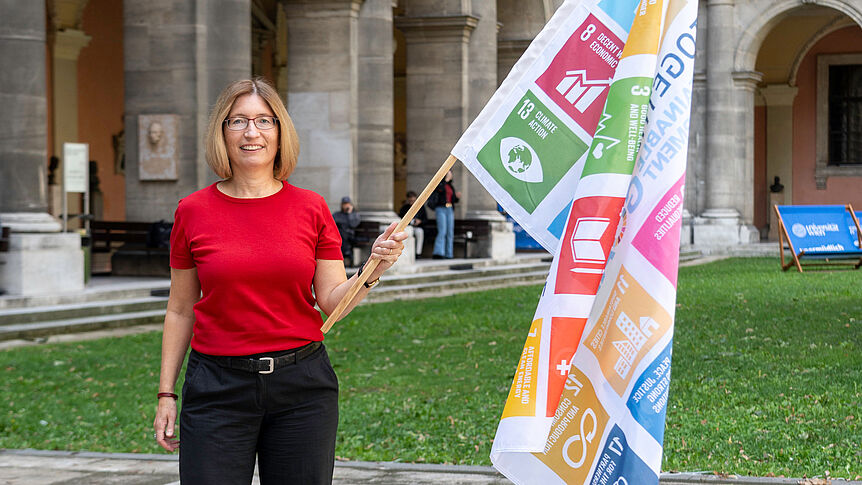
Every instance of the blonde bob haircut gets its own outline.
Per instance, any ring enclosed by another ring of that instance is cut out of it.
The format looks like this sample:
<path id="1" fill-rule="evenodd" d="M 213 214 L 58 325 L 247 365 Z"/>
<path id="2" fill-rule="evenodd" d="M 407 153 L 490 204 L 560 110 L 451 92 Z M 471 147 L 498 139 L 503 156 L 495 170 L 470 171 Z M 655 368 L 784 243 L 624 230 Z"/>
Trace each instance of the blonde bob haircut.
<path id="1" fill-rule="evenodd" d="M 221 179 L 230 179 L 233 175 L 225 144 L 224 129 L 224 121 L 228 116 L 237 98 L 244 95 L 254 94 L 260 96 L 269 106 L 278 120 L 279 140 L 279 148 L 274 161 L 273 175 L 276 180 L 286 180 L 294 170 L 299 153 L 299 144 L 298 137 L 291 119 L 276 90 L 262 77 L 236 81 L 231 83 L 223 90 L 210 114 L 205 140 L 206 162 Z"/>

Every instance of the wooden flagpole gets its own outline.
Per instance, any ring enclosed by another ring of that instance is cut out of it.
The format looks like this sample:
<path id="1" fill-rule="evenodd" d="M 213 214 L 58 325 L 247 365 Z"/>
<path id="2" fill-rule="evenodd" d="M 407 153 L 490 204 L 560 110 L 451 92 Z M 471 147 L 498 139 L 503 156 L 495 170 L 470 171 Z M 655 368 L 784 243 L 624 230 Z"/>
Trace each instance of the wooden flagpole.
<path id="1" fill-rule="evenodd" d="M 401 232 L 409 225 L 419 210 L 425 203 L 431 194 L 436 188 L 457 160 L 455 156 L 450 154 L 446 160 L 438 170 L 404 216 L 397 225 L 392 233 Z M 327 333 L 336 321 L 340 319 L 344 311 L 352 302 L 359 291 L 375 269 L 379 264 L 380 260 L 374 259 L 369 259 L 363 268 L 363 272 L 357 279 L 349 289 L 347 293 L 328 317 L 321 329 L 323 333 Z"/>

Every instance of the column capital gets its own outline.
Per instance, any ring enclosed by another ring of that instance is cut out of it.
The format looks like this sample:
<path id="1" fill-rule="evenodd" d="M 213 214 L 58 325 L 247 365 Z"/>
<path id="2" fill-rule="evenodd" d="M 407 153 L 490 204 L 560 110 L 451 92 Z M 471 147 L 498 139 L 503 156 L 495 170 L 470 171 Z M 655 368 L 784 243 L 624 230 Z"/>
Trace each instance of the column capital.
<path id="1" fill-rule="evenodd" d="M 53 38 L 54 58 L 57 59 L 77 61 L 80 51 L 89 44 L 91 37 L 87 35 L 82 31 L 73 29 L 66 29 L 54 32 Z"/>
<path id="2" fill-rule="evenodd" d="M 772 84 L 760 88 L 760 93 L 763 95 L 766 105 L 771 107 L 780 106 L 792 106 L 793 102 L 798 91 L 798 87 L 786 85 L 787 84 Z"/>
<path id="3" fill-rule="evenodd" d="M 79 29 L 82 23 L 83 12 L 89 0 L 54 0 L 47 3 L 49 16 L 55 29 L 55 30 L 68 29 Z"/>
<path id="4" fill-rule="evenodd" d="M 734 71 L 732 74 L 733 81 L 738 87 L 752 92 L 763 79 L 763 73 L 756 71 Z"/>
<path id="5" fill-rule="evenodd" d="M 459 15 L 457 16 L 411 17 L 396 17 L 395 26 L 404 33 L 406 42 L 452 42 L 459 41 L 466 44 L 473 29 L 477 26 L 479 18 L 471 15 Z"/>
<path id="6" fill-rule="evenodd" d="M 735 0 L 707 0 L 707 7 L 726 6 L 731 6 L 731 7 L 735 5 Z"/>

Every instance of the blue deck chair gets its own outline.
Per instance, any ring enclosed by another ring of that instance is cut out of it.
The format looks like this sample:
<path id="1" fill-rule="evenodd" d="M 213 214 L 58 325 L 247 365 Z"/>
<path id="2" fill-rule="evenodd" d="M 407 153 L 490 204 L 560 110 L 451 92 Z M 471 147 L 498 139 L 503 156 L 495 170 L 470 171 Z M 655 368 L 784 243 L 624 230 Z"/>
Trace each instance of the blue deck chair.
<path id="1" fill-rule="evenodd" d="M 803 272 L 802 265 L 818 266 L 842 264 L 851 265 L 857 270 L 862 264 L 862 232 L 859 225 L 859 218 L 850 204 L 844 206 L 838 205 L 792 206 L 774 206 L 779 222 L 779 239 L 782 270 L 786 270 L 795 265 L 799 272 Z M 785 241 L 793 257 L 792 261 L 785 262 Z"/>

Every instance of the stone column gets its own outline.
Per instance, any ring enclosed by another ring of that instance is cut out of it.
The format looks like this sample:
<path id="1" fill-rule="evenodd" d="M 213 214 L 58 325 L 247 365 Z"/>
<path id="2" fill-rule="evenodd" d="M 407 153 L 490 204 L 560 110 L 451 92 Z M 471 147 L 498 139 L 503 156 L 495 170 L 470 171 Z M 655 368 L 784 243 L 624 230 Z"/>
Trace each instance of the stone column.
<path id="1" fill-rule="evenodd" d="M 476 118 L 498 86 L 497 77 L 497 21 L 496 2 L 472 2 L 473 16 L 479 19 L 469 39 L 468 50 L 468 80 L 468 116 L 469 122 Z M 496 208 L 496 202 L 464 166 L 460 164 L 455 167 L 461 181 L 462 199 L 458 216 L 474 219 L 484 219 L 503 220 Z"/>
<path id="2" fill-rule="evenodd" d="M 178 199 L 215 181 L 216 177 L 205 163 L 203 138 L 210 109 L 223 88 L 231 81 L 251 77 L 251 17 L 250 0 L 199 0 L 183 2 L 147 2 L 125 0 L 123 9 L 124 23 L 124 48 L 126 163 L 126 218 L 131 221 L 172 220 Z M 139 115 L 172 114 L 178 116 L 175 146 L 177 174 L 176 179 L 156 180 L 142 180 L 139 176 Z"/>
<path id="3" fill-rule="evenodd" d="M 468 115 L 471 122 L 482 110 L 498 86 L 497 54 L 498 50 L 497 39 L 498 33 L 497 10 L 496 2 L 472 2 L 473 14 L 479 20 L 469 39 L 469 94 Z M 480 240 L 474 249 L 474 256 L 505 260 L 514 258 L 515 250 L 515 236 L 511 225 L 497 210 L 497 202 L 478 181 L 463 165 L 458 164 L 456 173 L 461 181 L 462 199 L 457 216 L 469 219 L 490 221 L 491 231 L 487 240 Z"/>
<path id="4" fill-rule="evenodd" d="M 381 218 L 391 221 L 395 216 L 392 194 L 394 172 L 393 163 L 393 95 L 393 37 L 392 0 L 365 0 L 360 9 L 358 20 L 358 86 L 357 95 L 358 127 L 358 165 L 356 202 L 364 218 Z"/>
<path id="5" fill-rule="evenodd" d="M 706 117 L 707 99 L 706 66 L 708 62 L 706 44 L 708 33 L 706 27 L 708 16 L 706 5 L 706 0 L 699 0 L 699 19 L 697 29 L 697 44 L 694 65 L 695 70 L 693 79 L 689 142 L 688 147 L 682 233 L 681 238 L 681 244 L 687 246 L 693 243 L 693 225 L 705 207 L 706 169 Z"/>
<path id="6" fill-rule="evenodd" d="M 448 16 L 425 16 L 403 17 L 396 19 L 396 25 L 405 36 L 407 60 L 406 65 L 406 94 L 407 186 L 419 191 L 425 187 L 448 156 L 449 151 L 467 125 L 467 104 L 468 94 L 467 79 L 468 41 L 470 33 L 479 20 L 469 15 L 452 15 Z M 407 15 L 427 15 L 435 11 L 423 2 L 417 2 L 408 6 Z"/>
<path id="7" fill-rule="evenodd" d="M 544 26 L 546 22 L 546 13 L 547 7 L 537 2 L 524 2 L 520 0 L 497 0 L 497 19 L 500 25 L 497 43 L 498 44 L 497 59 L 498 84 L 502 82 L 515 63 L 523 54 L 530 43 Z"/>
<path id="8" fill-rule="evenodd" d="M 376 221 L 383 228 L 396 219 L 391 200 L 393 178 L 392 147 L 393 102 L 391 1 L 369 0 L 343 0 L 324 2 L 313 0 L 283 0 L 287 21 L 288 45 L 288 108 L 297 130 L 301 147 L 298 166 L 290 181 L 296 185 L 313 190 L 326 198 L 332 211 L 339 210 L 341 197 L 351 196 L 365 221 Z M 414 256 L 407 243 L 405 253 L 392 271 L 398 271 L 412 264 Z"/>
<path id="9" fill-rule="evenodd" d="M 705 118 L 705 110 L 706 82 L 704 73 L 696 71 L 693 81 L 690 126 L 690 134 L 688 144 L 683 220 L 681 239 L 681 245 L 688 246 L 692 243 L 692 230 L 693 224 L 704 207 L 705 191 L 705 171 L 706 161 L 704 143 L 706 137 Z"/>
<path id="10" fill-rule="evenodd" d="M 7 129 L 0 147 L 0 222 L 11 230 L 9 252 L 0 253 L 0 291 L 14 295 L 34 295 L 66 292 L 84 289 L 84 266 L 79 235 L 72 233 L 60 233 L 60 224 L 47 213 L 46 71 L 46 14 L 44 2 L 24 2 L 5 10 L 0 20 L 0 74 L 0 100 L 7 117 L 14 121 Z"/>
<path id="11" fill-rule="evenodd" d="M 760 72 L 752 71 L 733 72 L 733 78 L 736 91 L 736 127 L 737 133 L 736 152 L 736 159 L 741 168 L 741 178 L 737 178 L 737 182 L 734 186 L 735 191 L 734 198 L 737 202 L 735 208 L 742 216 L 739 232 L 739 240 L 741 244 L 759 242 L 760 238 L 759 230 L 753 225 L 754 215 L 754 126 L 755 91 L 763 76 Z"/>
<path id="12" fill-rule="evenodd" d="M 360 9 L 358 20 L 358 126 L 357 156 L 358 160 L 356 201 L 363 221 L 378 222 L 381 233 L 390 223 L 400 220 L 395 211 L 399 199 L 393 201 L 394 166 L 393 162 L 394 102 L 393 54 L 394 50 L 392 0 L 365 0 Z M 415 241 L 411 236 L 405 243 L 405 248 L 395 270 L 411 265 L 415 260 Z M 404 194 L 397 194 L 403 198 Z"/>
<path id="13" fill-rule="evenodd" d="M 473 50 L 481 51 L 481 39 L 477 46 L 470 43 L 471 33 L 481 21 L 478 17 L 462 9 L 460 3 L 447 2 L 445 8 L 437 8 L 429 2 L 417 2 L 409 5 L 405 16 L 396 20 L 396 25 L 404 34 L 407 48 L 406 84 L 407 96 L 407 181 L 409 187 L 424 188 L 446 158 L 450 150 L 478 111 L 471 103 L 471 54 Z M 474 207 L 478 211 L 484 211 L 482 205 L 480 188 L 475 190 L 477 200 L 470 199 L 471 177 L 460 165 L 454 169 L 456 187 L 462 192 L 462 201 L 455 217 L 464 218 L 467 209 Z M 495 49 L 485 54 L 492 57 L 491 66 L 477 61 L 476 95 L 486 100 L 496 86 Z M 490 82 L 491 92 L 481 97 L 478 90 Z M 489 256 L 487 247 L 475 256 Z M 491 32 L 496 36 L 496 24 Z M 486 31 L 481 38 L 488 39 Z M 441 13 L 445 15 L 432 16 Z"/>
<path id="14" fill-rule="evenodd" d="M 745 168 L 737 150 L 740 134 L 745 135 L 737 126 L 738 118 L 734 104 L 733 65 L 734 28 L 733 23 L 734 0 L 708 0 L 707 4 L 706 69 L 706 173 L 705 209 L 702 213 L 694 234 L 695 244 L 707 246 L 725 246 L 739 243 L 739 228 L 741 213 L 736 207 L 738 190 L 742 184 L 739 179 Z M 750 186 L 744 186 L 744 190 L 752 191 Z"/>
<path id="15" fill-rule="evenodd" d="M 406 86 L 407 96 L 407 187 L 424 188 L 437 170 L 447 158 L 449 152 L 468 124 L 468 42 L 471 31 L 477 26 L 478 19 L 470 15 L 403 17 L 396 20 L 396 25 L 404 34 L 407 47 Z"/>
<path id="16" fill-rule="evenodd" d="M 297 130 L 301 146 L 298 166 L 290 181 L 296 185 L 313 190 L 325 197 L 332 211 L 337 210 L 341 198 L 347 195 L 357 200 L 358 102 L 358 17 L 361 0 L 344 0 L 325 2 L 310 0 L 284 0 L 287 19 L 288 45 L 288 108 Z"/>

